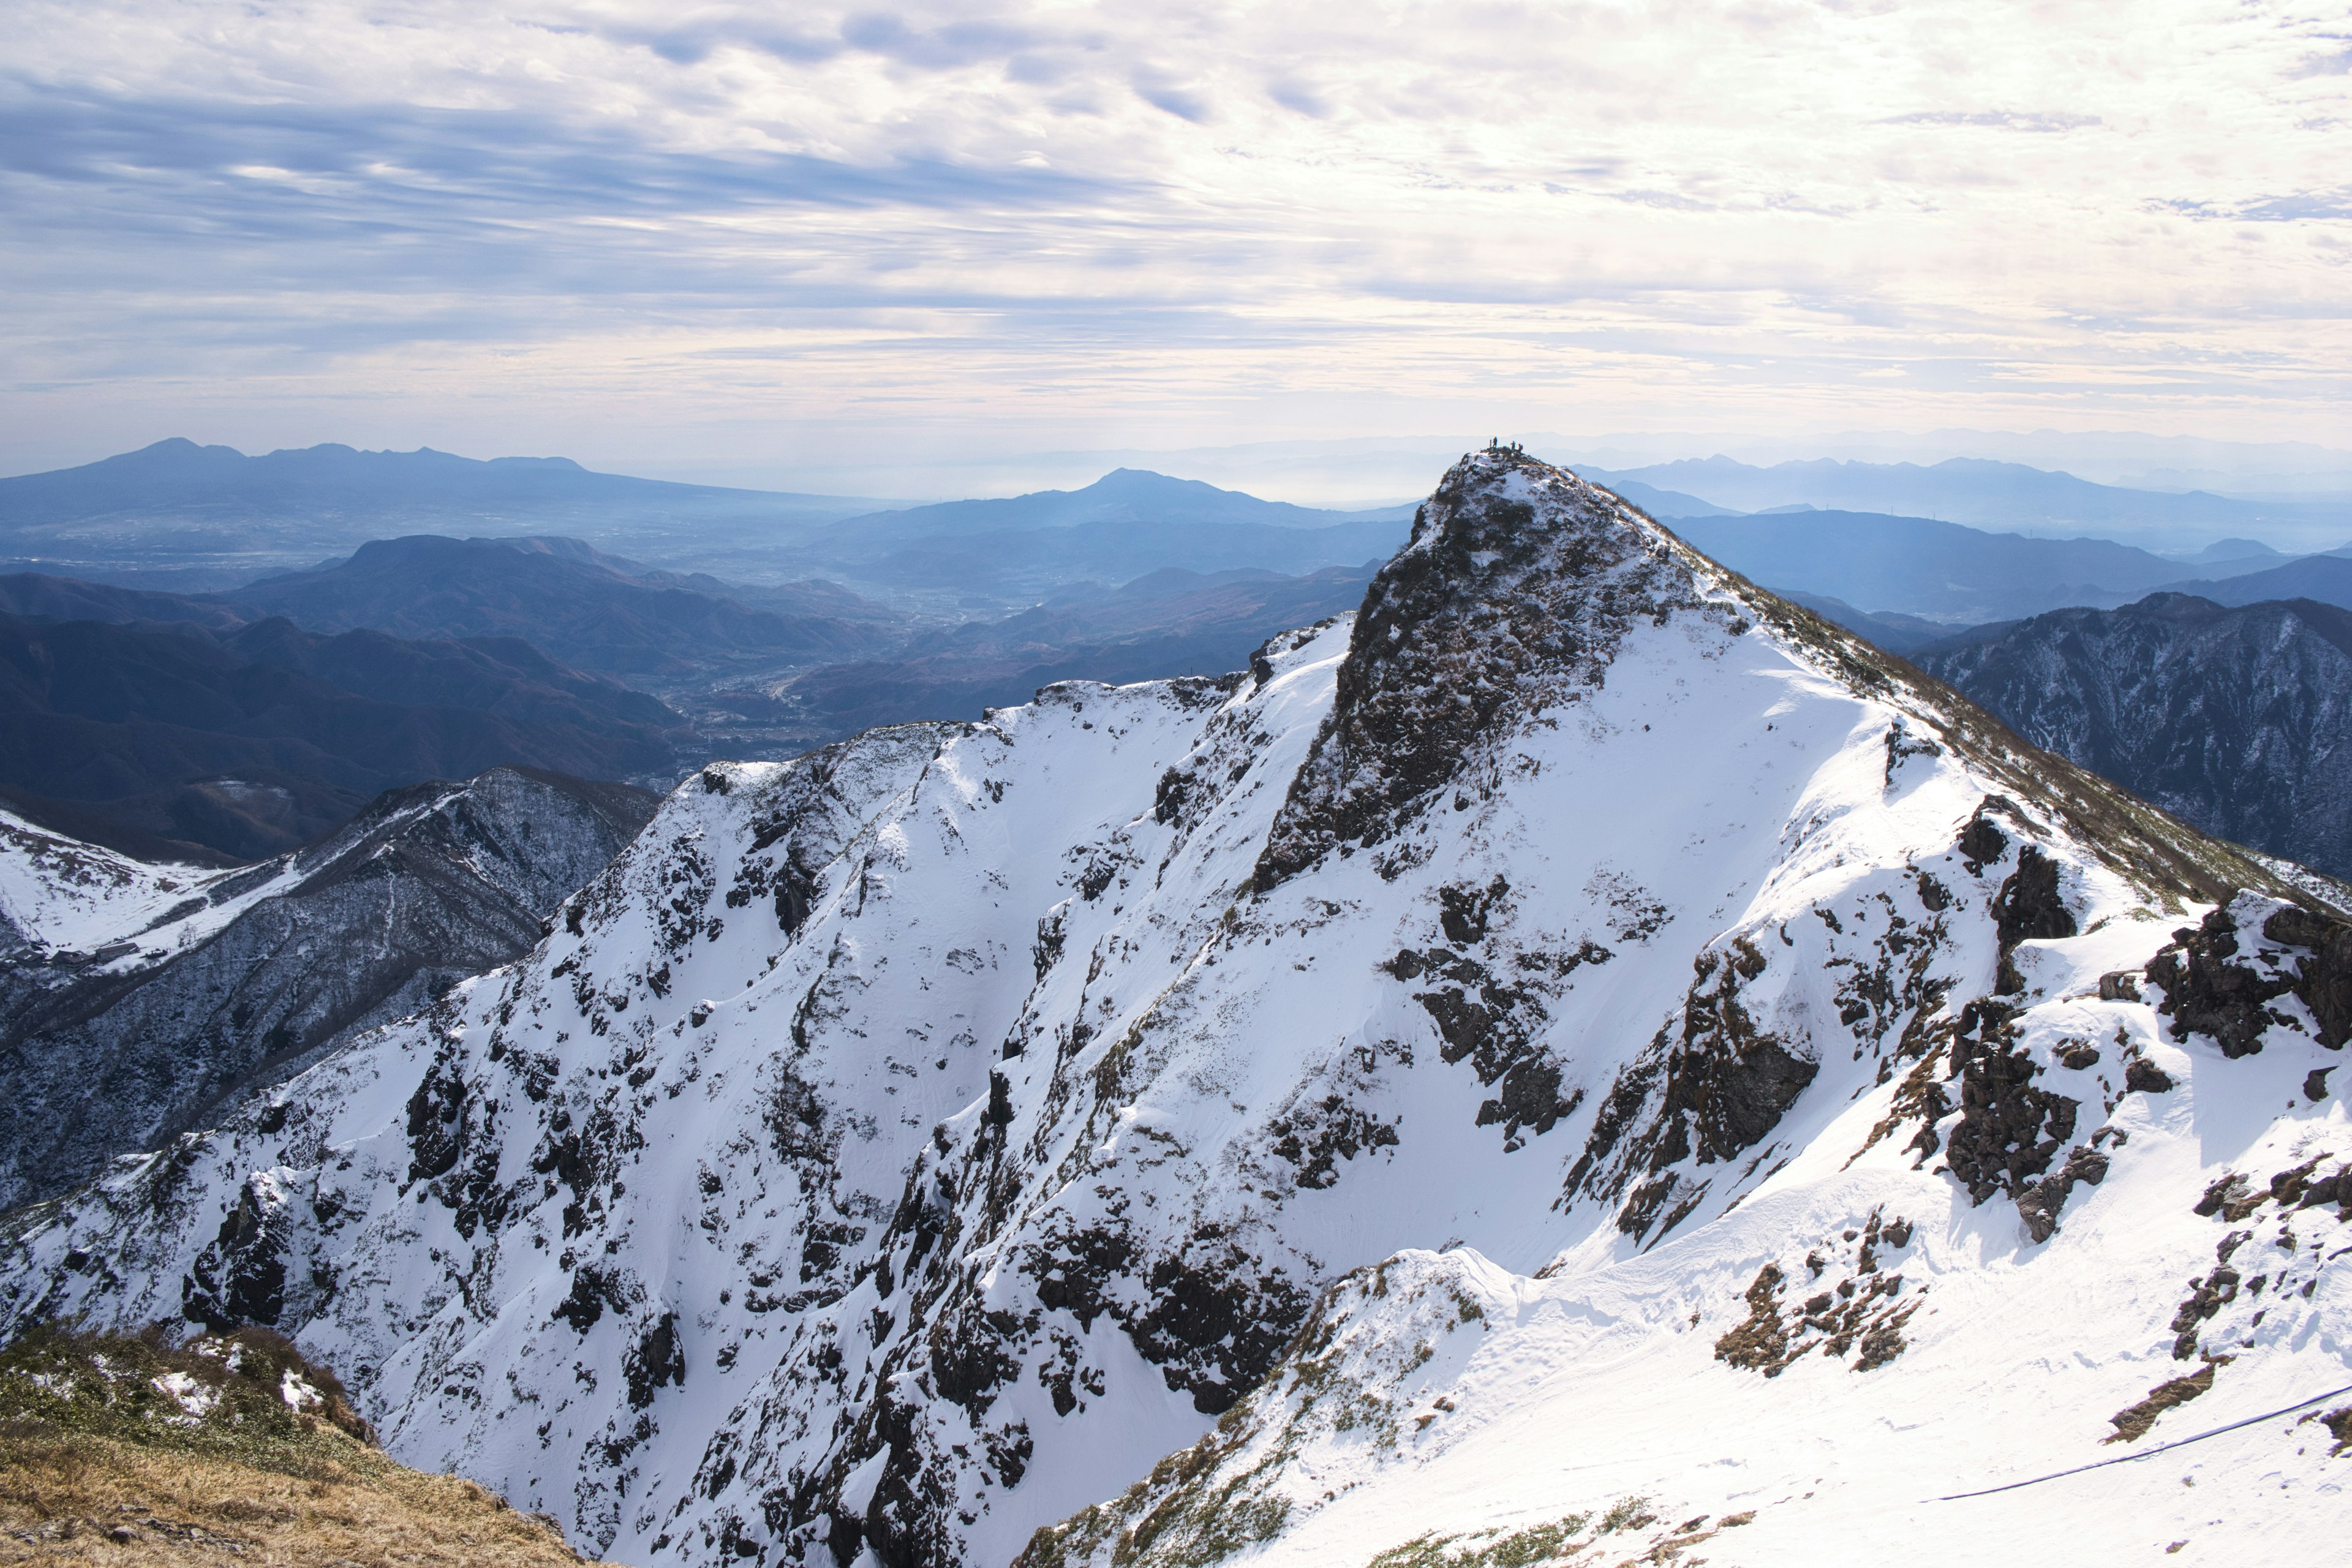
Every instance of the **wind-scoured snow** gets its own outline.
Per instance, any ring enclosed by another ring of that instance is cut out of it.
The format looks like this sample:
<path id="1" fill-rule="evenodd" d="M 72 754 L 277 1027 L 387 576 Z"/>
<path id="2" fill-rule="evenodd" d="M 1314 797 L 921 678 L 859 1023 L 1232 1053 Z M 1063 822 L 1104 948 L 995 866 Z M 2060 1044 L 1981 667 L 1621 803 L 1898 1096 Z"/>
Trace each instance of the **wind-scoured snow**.
<path id="1" fill-rule="evenodd" d="M 2331 1427 L 2248 1426 L 2227 1486 L 2180 1486 L 2205 1454 L 2097 1471 L 2062 1511 L 2033 1491 L 1937 1506 L 1920 1499 L 2115 1456 L 2113 1417 L 2181 1378 L 2133 1441 L 2144 1446 L 2344 1383 L 2344 1117 L 2331 1069 L 2352 1019 L 2352 949 L 2325 879 L 2292 880 L 2015 742 L 1961 700 L 1706 562 L 1605 492 L 1513 452 L 1487 452 L 1450 472 L 1357 616 L 1277 638 L 1234 679 L 1056 688 L 979 722 L 883 729 L 790 763 L 715 766 L 688 783 L 530 956 L 343 1050 L 232 1119 L 21 1223 L 0 1282 L 5 1315 L 271 1322 L 337 1369 L 404 1462 L 475 1476 L 625 1562 L 959 1563 L 1518 1563 L 1586 1545 L 1794 1563 L 1882 1561 L 1922 1536 L 1958 1561 L 2015 1561 L 2021 1544 L 2089 1562 L 2250 1540 L 2274 1561 L 2322 1561 Z"/>

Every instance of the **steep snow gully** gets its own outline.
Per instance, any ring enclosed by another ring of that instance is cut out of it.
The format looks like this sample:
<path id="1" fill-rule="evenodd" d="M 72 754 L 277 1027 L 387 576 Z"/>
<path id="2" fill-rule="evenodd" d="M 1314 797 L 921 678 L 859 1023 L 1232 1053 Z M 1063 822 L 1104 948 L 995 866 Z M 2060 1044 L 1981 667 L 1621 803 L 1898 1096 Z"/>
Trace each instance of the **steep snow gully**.
<path id="1" fill-rule="evenodd" d="M 5 1315 L 271 1322 L 338 1368 L 404 1462 L 479 1477 L 617 1560 L 701 1563 L 1521 1563 L 1590 1550 L 1592 1561 L 1881 1562 L 1928 1531 L 1946 1561 L 2332 1560 L 2352 1411 L 2315 1407 L 2143 1463 L 1961 1503 L 1925 1500 L 2154 1445 L 2346 1384 L 2351 1138 L 2336 1071 L 2352 1020 L 2352 940 L 2331 884 L 2213 842 L 2010 736 L 1959 698 L 1704 560 L 1612 496 L 1515 452 L 1482 451 L 1451 470 L 1356 616 L 1276 638 L 1236 678 L 1055 688 L 975 723 L 891 727 L 785 764 L 714 766 L 686 784 L 530 956 L 359 1042 L 206 1132 L 16 1220 L 0 1295 Z"/>

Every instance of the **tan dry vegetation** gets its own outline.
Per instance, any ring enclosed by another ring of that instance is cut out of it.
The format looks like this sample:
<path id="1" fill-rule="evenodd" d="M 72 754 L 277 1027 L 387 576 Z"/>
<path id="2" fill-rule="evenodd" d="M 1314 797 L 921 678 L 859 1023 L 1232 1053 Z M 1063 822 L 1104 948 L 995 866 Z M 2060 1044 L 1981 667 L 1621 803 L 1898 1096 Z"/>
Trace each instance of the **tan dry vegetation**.
<path id="1" fill-rule="evenodd" d="M 307 1360 L 291 1342 L 266 1330 L 246 1329 L 184 1339 L 160 1326 L 134 1337 L 39 1324 L 0 1348 L 0 1563 L 250 1564 L 257 1568 L 377 1568 L 422 1563 L 465 1568 L 570 1568 L 581 1563 L 552 1521 L 521 1514 L 473 1481 L 410 1470 L 383 1455 L 330 1370 Z"/>
<path id="2" fill-rule="evenodd" d="M 0 1434 L 0 1563 L 184 1564 L 250 1564 L 259 1568 L 383 1568 L 427 1563 L 477 1568 L 572 1568 L 581 1562 L 551 1523 L 518 1513 L 472 1481 L 409 1470 L 352 1439 L 332 1440 L 349 1452 L 340 1458 L 314 1452 L 302 1475 L 261 1468 L 221 1457 L 139 1447 L 106 1437 L 17 1428 Z"/>

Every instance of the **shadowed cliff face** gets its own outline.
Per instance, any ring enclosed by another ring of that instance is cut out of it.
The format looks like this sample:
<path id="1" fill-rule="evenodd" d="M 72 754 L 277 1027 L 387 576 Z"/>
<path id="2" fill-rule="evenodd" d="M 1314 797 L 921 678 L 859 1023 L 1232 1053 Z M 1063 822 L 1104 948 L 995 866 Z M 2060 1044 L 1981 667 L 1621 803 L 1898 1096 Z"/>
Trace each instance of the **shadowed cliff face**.
<path id="1" fill-rule="evenodd" d="M 225 1110 L 224 1102 L 281 1079 L 334 1041 L 426 1006 L 457 980 L 521 956 L 540 939 L 546 916 L 624 847 L 651 814 L 656 798 L 645 791 L 532 771 L 497 768 L 465 784 L 424 784 L 382 796 L 324 844 L 240 872 L 190 879 L 189 898 L 139 935 L 150 944 L 225 904 L 244 904 L 233 918 L 158 961 L 72 968 L 27 932 L 26 979 L 0 1026 L 0 1208 L 53 1194 L 93 1174 L 114 1154 L 152 1147 Z"/>
<path id="2" fill-rule="evenodd" d="M 2016 624 L 1994 635 L 1923 650 L 1915 662 L 1998 713 L 2024 737 L 2110 778 L 2210 833 L 2343 876 L 2352 869 L 2352 612 L 2305 600 L 2231 608 L 2183 595 L 2159 595 L 2117 610 L 2063 610 Z"/>

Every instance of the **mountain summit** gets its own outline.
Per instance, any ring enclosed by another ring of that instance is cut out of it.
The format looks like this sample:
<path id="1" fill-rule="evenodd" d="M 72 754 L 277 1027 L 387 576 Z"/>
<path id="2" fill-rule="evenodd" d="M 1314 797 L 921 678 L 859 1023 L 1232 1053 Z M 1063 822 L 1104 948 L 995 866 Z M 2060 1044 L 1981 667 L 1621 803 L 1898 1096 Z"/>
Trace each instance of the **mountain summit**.
<path id="1" fill-rule="evenodd" d="M 1920 1500 L 2031 1480 L 2345 1385 L 2344 1115 L 2331 1075 L 2352 1025 L 2352 938 L 2328 882 L 2214 842 L 2012 737 L 1960 698 L 1713 564 L 1607 492 L 1515 452 L 1487 450 L 1451 469 L 1355 615 L 1275 638 L 1233 678 L 1050 688 L 980 722 L 885 728 L 788 763 L 714 766 L 687 783 L 530 957 L 344 1050 L 233 1119 L 18 1221 L 0 1282 L 0 1315 L 271 1324 L 337 1366 L 402 1460 L 471 1474 L 629 1562 L 849 1563 L 1522 1563 L 1592 1544 L 1660 1562 L 1725 1529 L 1746 1563 L 1819 1563 L 1822 1542 L 1936 1537 L 1964 1560 L 2104 1559 L 2211 1534 L 2216 1553 L 2324 1562 L 2325 1512 L 2278 1507 L 2279 1489 L 2329 1485 L 2352 1409 L 2258 1425 L 2177 1465 L 2114 1467 L 2058 1511 L 2027 1490 L 1958 1505 Z"/>

